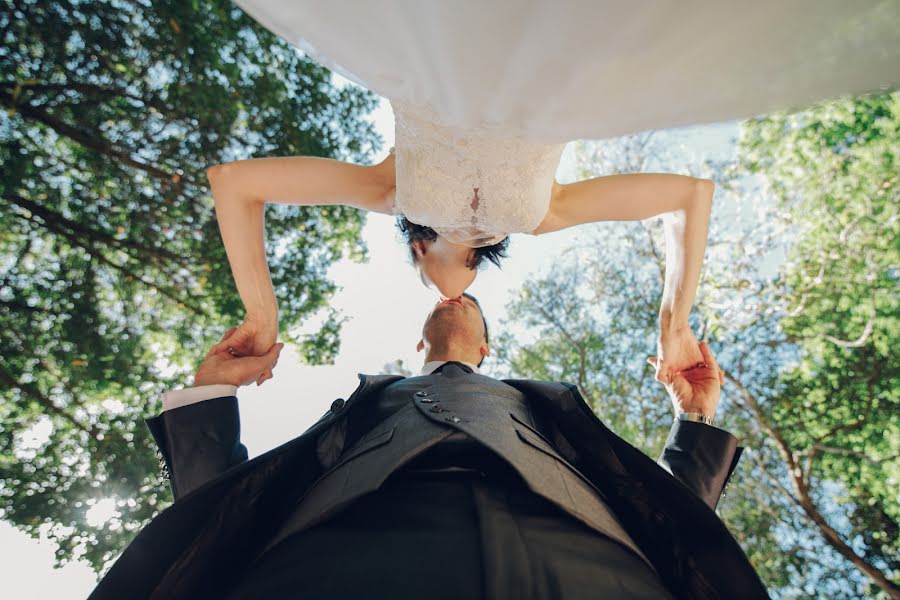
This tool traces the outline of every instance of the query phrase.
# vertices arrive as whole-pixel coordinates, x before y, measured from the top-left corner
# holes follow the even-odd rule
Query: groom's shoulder
[[[562,394],[578,394],[577,387],[572,384],[558,381],[553,381],[526,379],[518,379],[510,378],[500,380],[504,383],[511,386],[528,395],[536,395],[552,397],[556,397]]]
[[[361,372],[357,375],[361,385],[368,385],[377,386],[386,385],[402,379],[406,379],[407,377],[399,374],[385,373],[365,373]]]

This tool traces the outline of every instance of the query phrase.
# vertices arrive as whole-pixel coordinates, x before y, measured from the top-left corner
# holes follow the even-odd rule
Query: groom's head
[[[487,324],[477,299],[468,293],[457,298],[442,300],[433,307],[423,326],[422,337],[417,347],[419,351],[425,350],[425,361],[442,360],[453,360],[475,364],[480,366],[484,358],[490,354]]]

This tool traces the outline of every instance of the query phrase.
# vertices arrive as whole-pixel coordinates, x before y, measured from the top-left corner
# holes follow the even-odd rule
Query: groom
[[[237,356],[226,347],[230,330],[201,365],[193,388],[166,395],[163,414],[147,421],[169,472],[176,502],[147,525],[99,583],[91,598],[551,598],[767,598],[766,591],[740,548],[713,511],[741,453],[734,436],[709,424],[719,399],[718,365],[703,344],[704,364],[681,374],[690,384],[690,397],[672,398],[681,409],[657,464],[604,426],[571,384],[524,380],[498,380],[479,374],[478,366],[489,351],[486,323],[476,299],[466,295],[438,303],[427,317],[420,346],[427,358],[420,377],[360,375],[361,384],[347,400],[336,399],[327,413],[301,436],[250,461],[240,439],[236,386],[254,380],[276,363],[280,344],[263,356]]]

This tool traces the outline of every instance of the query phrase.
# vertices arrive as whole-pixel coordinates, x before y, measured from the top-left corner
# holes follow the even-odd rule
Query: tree
[[[363,116],[376,106],[376,97],[357,88],[333,86],[330,72],[306,59],[227,1],[155,2],[141,1],[11,0],[0,7],[0,161],[4,165],[0,185],[0,420],[0,515],[33,535],[43,532],[59,543],[58,560],[83,557],[98,570],[124,547],[137,530],[171,500],[166,482],[160,479],[153,444],[141,418],[156,411],[159,392],[181,383],[205,348],[244,316],[218,232],[204,171],[212,164],[256,156],[306,154],[366,162],[381,141]],[[328,266],[342,257],[365,257],[359,237],[363,216],[345,207],[306,209],[278,205],[267,210],[269,257],[284,332],[311,362],[328,362],[338,349],[340,320],[332,313],[318,334],[301,338],[290,331],[326,305],[335,285],[326,278]],[[114,510],[119,516],[104,520],[97,516],[99,506]]]
[[[779,215],[794,227],[794,239],[779,277],[762,290],[771,296],[780,331],[769,343],[795,346],[798,359],[782,366],[778,379],[769,382],[748,374],[738,364],[729,375],[739,391],[739,402],[753,414],[769,450],[778,454],[769,458],[774,476],[784,484],[783,495],[812,523],[820,538],[887,594],[900,598],[900,500],[895,492],[900,468],[900,392],[896,348],[900,338],[897,291],[898,237],[898,176],[897,145],[900,140],[900,93],[885,94],[828,102],[794,114],[776,114],[747,123],[741,143],[742,166],[751,172],[766,173]]]
[[[395,360],[385,364],[380,372],[383,374],[389,374],[400,375],[404,377],[411,377],[415,375],[405,363],[403,359],[395,359]]]
[[[718,415],[722,426],[736,433],[748,449],[718,510],[771,590],[786,598],[850,598],[865,595],[898,595],[898,477],[900,446],[897,373],[897,187],[898,93],[828,102],[794,114],[774,114],[743,125],[739,160],[691,168],[717,181],[717,195],[704,272],[691,325],[709,341],[728,377]],[[578,383],[599,414],[622,436],[655,457],[671,416],[669,405],[642,362],[655,351],[655,316],[662,287],[659,231],[651,224],[601,224],[589,241],[573,248],[549,274],[525,285],[511,311],[510,321],[522,319],[533,335],[510,334],[500,343],[508,370],[517,376],[565,379]],[[688,172],[688,166],[660,151],[659,139],[646,135],[583,147],[583,174],[660,170]]]

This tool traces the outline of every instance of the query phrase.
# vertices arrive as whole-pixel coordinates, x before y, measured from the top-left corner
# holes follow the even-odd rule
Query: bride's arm
[[[386,194],[394,185],[394,155],[390,154],[383,162],[371,166],[359,165],[328,158],[305,156],[277,157],[241,160],[215,165],[207,170],[208,179],[213,186],[213,194],[217,207],[220,199],[231,202],[279,203],[297,205],[345,205],[371,212],[391,213],[390,203],[386,201]]]
[[[373,166],[356,165],[332,159],[304,156],[250,159],[216,165],[207,170],[220,231],[238,291],[246,309],[248,317],[270,327],[277,326],[277,305],[266,259],[264,235],[264,205],[269,202],[304,205],[326,205],[343,204],[370,211],[390,212],[388,191],[394,186],[394,162],[391,154],[385,161]]]
[[[671,174],[628,174],[599,177],[568,184],[554,183],[552,197],[547,216],[533,233],[542,234],[589,222],[619,220],[641,220],[662,214],[665,218],[666,252],[666,268],[664,289],[660,312],[660,324],[664,329],[686,327],[698,284],[706,243],[714,186],[711,180]]]

